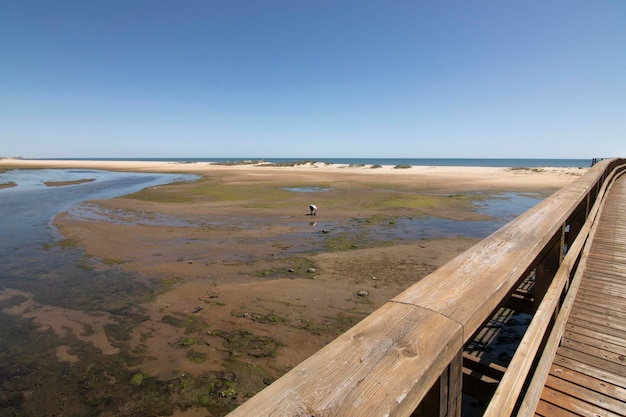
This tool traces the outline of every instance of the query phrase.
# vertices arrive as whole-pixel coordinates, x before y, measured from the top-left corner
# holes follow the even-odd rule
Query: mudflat
[[[456,237],[419,239],[397,233],[397,225],[408,219],[418,224],[421,219],[436,217],[462,222],[488,219],[476,210],[475,204],[495,192],[538,192],[546,196],[583,175],[584,168],[384,167],[308,163],[280,166],[255,163],[229,166],[204,163],[0,160],[0,169],[69,167],[148,172],[186,172],[200,175],[199,181],[152,187],[122,198],[89,202],[56,217],[54,223],[69,244],[82,248],[99,269],[122,269],[135,279],[153,283],[154,294],[129,308],[142,317],[128,324],[123,345],[111,332],[111,324],[122,320],[109,313],[90,314],[47,306],[33,309],[35,301],[23,292],[24,302],[11,308],[9,312],[33,319],[40,327],[62,332],[71,328],[78,338],[98,347],[105,355],[134,354],[135,385],[149,378],[168,386],[173,415],[188,416],[222,415],[321,348],[378,307],[477,242],[476,238],[464,237],[462,227]],[[180,402],[182,385],[191,385],[210,374],[217,376],[211,387]],[[70,345],[57,348],[57,360],[72,363],[79,360]],[[17,295],[9,288],[0,293],[0,300]],[[310,203],[319,207],[316,216],[309,212]]]

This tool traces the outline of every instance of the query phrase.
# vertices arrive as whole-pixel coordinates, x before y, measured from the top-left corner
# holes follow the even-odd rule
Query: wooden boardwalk
[[[622,176],[613,185],[600,218],[597,231],[593,241],[582,280],[566,325],[564,334],[551,366],[539,403],[535,411],[535,416],[626,416],[626,176]]]

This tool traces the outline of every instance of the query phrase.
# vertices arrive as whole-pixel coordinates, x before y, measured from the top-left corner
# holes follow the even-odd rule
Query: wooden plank
[[[602,235],[598,242],[598,246],[606,250],[603,252],[610,254],[615,251],[619,252],[619,247],[625,243],[623,237],[624,227],[622,222],[619,217],[620,213],[613,210],[606,210],[606,220],[601,229]],[[611,242],[615,242],[618,246],[610,246]],[[619,199],[619,192],[617,192],[613,198],[618,197]],[[612,204],[619,204],[616,199]]]
[[[624,377],[624,382],[626,382],[626,364],[622,361],[614,361],[593,355],[594,352],[589,353],[586,351],[580,351],[563,346],[562,346],[558,350],[559,355],[580,361],[582,363],[605,370],[616,375],[620,375]],[[590,347],[589,351],[591,351]]]
[[[626,280],[626,277],[622,275],[610,274],[603,272],[602,274],[598,273],[593,275],[586,278],[584,287],[587,288],[594,289],[595,288],[602,291],[608,288],[622,293],[623,294],[626,289],[626,282],[623,281]]]
[[[545,386],[562,393],[570,397],[576,398],[582,402],[589,404],[593,407],[610,411],[618,415],[625,411],[623,402],[603,394],[594,390],[594,387],[585,387],[574,384],[569,381],[559,378],[553,375],[549,375]]]
[[[611,260],[610,262],[606,262],[601,265],[598,264],[590,266],[595,269],[593,269],[593,274],[589,275],[588,279],[592,281],[605,280],[609,283],[617,285],[623,284],[624,268],[615,260]]]
[[[519,312],[525,313],[531,315],[533,314],[533,304],[531,296],[524,296],[518,293],[514,293],[508,298],[502,306],[509,309]]]
[[[613,372],[609,369],[603,367],[604,364],[599,360],[593,360],[593,358],[582,358],[580,354],[575,354],[571,351],[566,351],[567,356],[562,355],[561,348],[559,351],[554,360],[554,364],[560,366],[591,376],[598,379],[604,380],[614,385],[626,388],[626,374]]]
[[[540,400],[537,406],[535,415],[541,417],[580,417],[580,415],[564,409],[548,402]]]
[[[624,275],[620,276],[616,274],[597,273],[588,277],[585,281],[583,287],[594,288],[602,291],[607,290],[622,295],[626,289],[626,282],[623,281]],[[618,279],[621,278],[622,280]]]
[[[589,320],[585,320],[578,318],[574,317],[570,317],[568,323],[572,325],[577,325],[580,327],[584,327],[597,333],[602,333],[603,336],[612,336],[619,340],[626,340],[626,332],[622,331],[619,329],[612,328],[609,326]]]
[[[626,403],[626,389],[609,383],[605,381],[580,373],[570,369],[554,365],[552,366],[549,374],[583,387],[593,387],[593,390]]]
[[[618,318],[615,318],[610,315],[604,314],[600,314],[593,312],[583,310],[579,308],[575,310],[573,309],[570,315],[570,318],[574,324],[578,320],[585,321],[594,324],[596,328],[607,328],[615,330],[617,332],[623,332],[626,337],[626,322]]]
[[[623,309],[612,309],[605,305],[597,305],[603,300],[598,300],[597,303],[591,303],[589,298],[585,299],[577,299],[576,306],[573,307],[583,309],[591,312],[595,312],[599,314],[610,315],[619,319],[626,320],[626,307]]]
[[[580,399],[546,386],[544,389],[544,393],[542,397],[545,401],[567,410],[578,416],[591,416],[614,417],[623,417],[625,414],[619,414],[586,402]]]
[[[626,270],[626,266],[624,264],[611,261],[608,262],[605,260],[598,259],[594,256],[589,256],[589,265],[593,270],[607,275],[608,276],[622,276]]]
[[[499,382],[506,371],[506,368],[498,364],[490,362],[486,362],[482,359],[467,353],[463,353],[463,366],[471,372],[475,372],[475,373],[489,377],[494,381]]]
[[[626,266],[613,262],[608,264],[604,263],[601,265],[594,265],[592,262],[589,266],[589,268],[593,268],[594,273],[589,275],[586,279],[593,281],[601,279],[606,280],[611,283],[618,284],[624,284],[624,277],[626,273]]]
[[[595,317],[599,319],[604,319],[610,321],[615,322],[618,327],[625,327],[621,325],[626,317],[626,311],[623,312],[619,310],[607,308],[606,306],[593,305],[581,300],[582,301],[577,302],[572,311],[573,312],[578,314],[587,316],[591,317]]]
[[[594,270],[593,273],[588,275],[585,280],[584,286],[590,288],[596,287],[602,291],[606,289],[614,290],[619,292],[623,290],[626,286],[624,281],[625,277],[621,272],[610,272],[606,271]]]
[[[622,300],[626,302],[626,291],[619,286],[609,284],[605,281],[603,284],[595,283],[590,283],[585,281],[581,286],[583,290],[598,294],[606,294],[616,298],[616,300]]]
[[[617,313],[618,314],[626,314],[626,306],[620,305],[616,303],[610,301],[610,297],[605,298],[603,297],[596,297],[587,295],[578,298],[577,303],[583,306],[594,305],[594,309],[601,311],[605,311],[611,314]]]
[[[626,254],[616,254],[618,253],[607,254],[609,253],[601,254],[597,252],[590,255],[590,260],[593,261],[594,268],[598,268],[595,271],[600,274],[605,274],[608,276],[613,276],[616,274],[620,273],[622,269],[619,265],[624,265],[624,262],[626,262]]]
[[[580,296],[581,302],[594,303],[598,304],[609,311],[617,311],[626,312],[626,297],[613,293],[608,290],[600,291],[596,289],[587,287],[580,290],[584,292]]]
[[[500,381],[489,376],[481,374],[464,367],[463,372],[462,389],[464,393],[473,397],[486,404],[490,401]]]
[[[582,304],[595,304],[596,306],[605,310],[608,312],[614,312],[622,313],[626,312],[626,306],[619,303],[613,301],[610,296],[605,297],[597,296],[589,294],[578,294],[580,295],[577,301]]]
[[[605,272],[609,274],[618,274],[623,272],[625,267],[623,263],[616,263],[612,258],[602,255],[597,252],[595,252],[589,256],[590,265],[595,269],[597,268],[598,271]],[[616,242],[612,242],[611,245],[616,245]]]
[[[618,345],[622,346],[626,346],[626,341],[622,338],[611,335],[605,334],[600,334],[594,329],[590,329],[586,327],[575,325],[571,323],[567,323],[565,330],[581,334],[590,337],[596,338],[599,340]]]
[[[604,350],[618,354],[626,357],[626,346],[617,345],[599,339],[594,337],[590,337],[586,335],[574,332],[568,332],[570,331],[564,333],[562,341],[571,340],[596,348]]]
[[[624,233],[624,230],[619,231],[617,230],[611,230],[612,234],[612,236],[607,235],[606,237],[600,236],[597,242],[596,246],[599,254],[609,256],[616,254],[619,256],[624,256],[624,251],[620,248],[619,233]],[[600,233],[605,233],[605,230],[600,230]],[[606,213],[607,215],[611,215],[611,213]],[[614,224],[612,227],[616,227]],[[606,230],[608,231],[608,227]]]
[[[616,271],[612,270],[602,269],[596,266],[595,267],[591,267],[594,268],[593,273],[588,274],[586,278],[590,285],[603,283],[604,284],[614,285],[618,287],[623,287],[625,283],[624,281],[626,276],[624,271]]]
[[[605,255],[601,257],[599,253],[595,253],[589,257],[594,269],[594,274],[601,276],[605,276],[609,278],[617,278],[623,274],[623,266],[626,261],[626,257],[617,254]],[[617,283],[619,283],[619,279],[617,279]]]
[[[575,351],[582,352],[589,355],[621,365],[626,365],[625,358],[622,354],[602,349],[585,344],[579,342],[575,340],[564,338],[562,342],[562,347]]]
[[[598,262],[600,264],[604,261],[606,266],[610,266],[610,262],[606,262],[608,260],[613,262],[612,256],[625,256],[624,245],[618,240],[618,235],[606,236],[599,236],[597,241],[596,248],[590,255],[591,259]],[[605,213],[605,216],[609,221],[611,216]],[[604,231],[599,233],[605,233]]]

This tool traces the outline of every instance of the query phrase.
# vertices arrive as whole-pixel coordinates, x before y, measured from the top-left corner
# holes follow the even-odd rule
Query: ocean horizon
[[[400,165],[423,166],[456,166],[479,167],[510,167],[514,168],[525,167],[562,167],[583,168],[592,166],[592,159],[526,158],[400,158],[274,158],[252,157],[217,158],[206,157],[198,158],[181,158],[173,157],[171,158],[20,158],[24,159],[59,160],[86,161],[90,160],[97,161],[133,161],[190,163],[199,162],[218,163],[252,161],[262,161],[272,163],[285,163],[303,161],[333,164],[372,165]]]

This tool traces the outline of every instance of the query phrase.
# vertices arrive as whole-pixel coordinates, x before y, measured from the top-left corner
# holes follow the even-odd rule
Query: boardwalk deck
[[[626,416],[626,176],[616,181],[609,195],[598,225],[598,229],[594,238],[583,277],[561,341],[542,392],[541,399],[535,411],[535,416]]]

